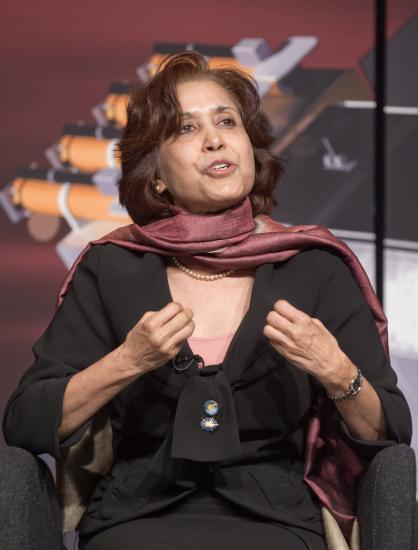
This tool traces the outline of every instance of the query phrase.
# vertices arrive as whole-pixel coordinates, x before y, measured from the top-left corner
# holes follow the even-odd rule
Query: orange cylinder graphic
[[[61,206],[62,197],[60,197],[64,186],[69,184],[52,183],[41,180],[34,179],[16,178],[12,183],[12,191],[13,203],[31,212],[47,215],[57,215],[59,216],[63,214]],[[95,187],[91,185],[79,184],[71,184],[66,199],[66,207],[74,217],[91,220],[97,219],[104,220],[120,220],[122,224],[127,224],[132,222],[131,218],[127,215],[121,214],[111,214],[111,208],[115,201],[115,196],[104,195]]]
[[[88,136],[68,135],[64,135],[59,142],[60,160],[65,163],[68,163],[82,171],[89,172],[94,172],[107,167],[116,167],[120,164],[114,155],[114,148],[118,140],[114,139],[100,139]]]
[[[127,94],[109,94],[104,102],[103,106],[107,120],[116,122],[118,126],[122,128],[126,125],[127,121],[127,117],[126,108],[129,95]]]

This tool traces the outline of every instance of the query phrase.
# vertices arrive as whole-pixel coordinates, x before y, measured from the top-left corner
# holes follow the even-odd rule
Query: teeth
[[[229,164],[223,163],[221,164],[217,164],[212,167],[215,169],[224,169],[229,167]]]

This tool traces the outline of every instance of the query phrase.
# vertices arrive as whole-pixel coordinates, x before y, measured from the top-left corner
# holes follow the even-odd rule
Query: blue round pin
[[[217,402],[213,400],[208,400],[204,402],[203,407],[205,413],[211,416],[213,416],[217,414],[219,410],[219,406]]]

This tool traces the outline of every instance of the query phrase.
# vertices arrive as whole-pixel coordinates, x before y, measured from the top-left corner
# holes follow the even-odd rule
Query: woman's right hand
[[[184,342],[194,331],[193,311],[189,308],[185,308],[179,303],[171,302],[158,311],[149,311],[144,314],[137,323],[128,333],[124,342],[119,346],[88,367],[80,370],[70,378],[64,393],[62,419],[58,431],[60,441],[64,440],[128,385],[148,371],[158,368],[177,354]]]
[[[123,355],[128,364],[142,374],[160,367],[172,358],[178,353],[186,339],[193,333],[195,326],[193,319],[193,312],[190,308],[184,307],[177,302],[170,302],[158,311],[147,311],[129,332],[122,346]]]

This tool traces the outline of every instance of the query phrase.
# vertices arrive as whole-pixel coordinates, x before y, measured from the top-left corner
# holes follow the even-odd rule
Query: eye
[[[227,118],[223,119],[219,122],[227,126],[235,126],[235,120],[233,118],[229,117]]]
[[[193,129],[193,125],[191,124],[186,124],[182,126],[181,129],[179,133],[182,134],[188,133]]]

